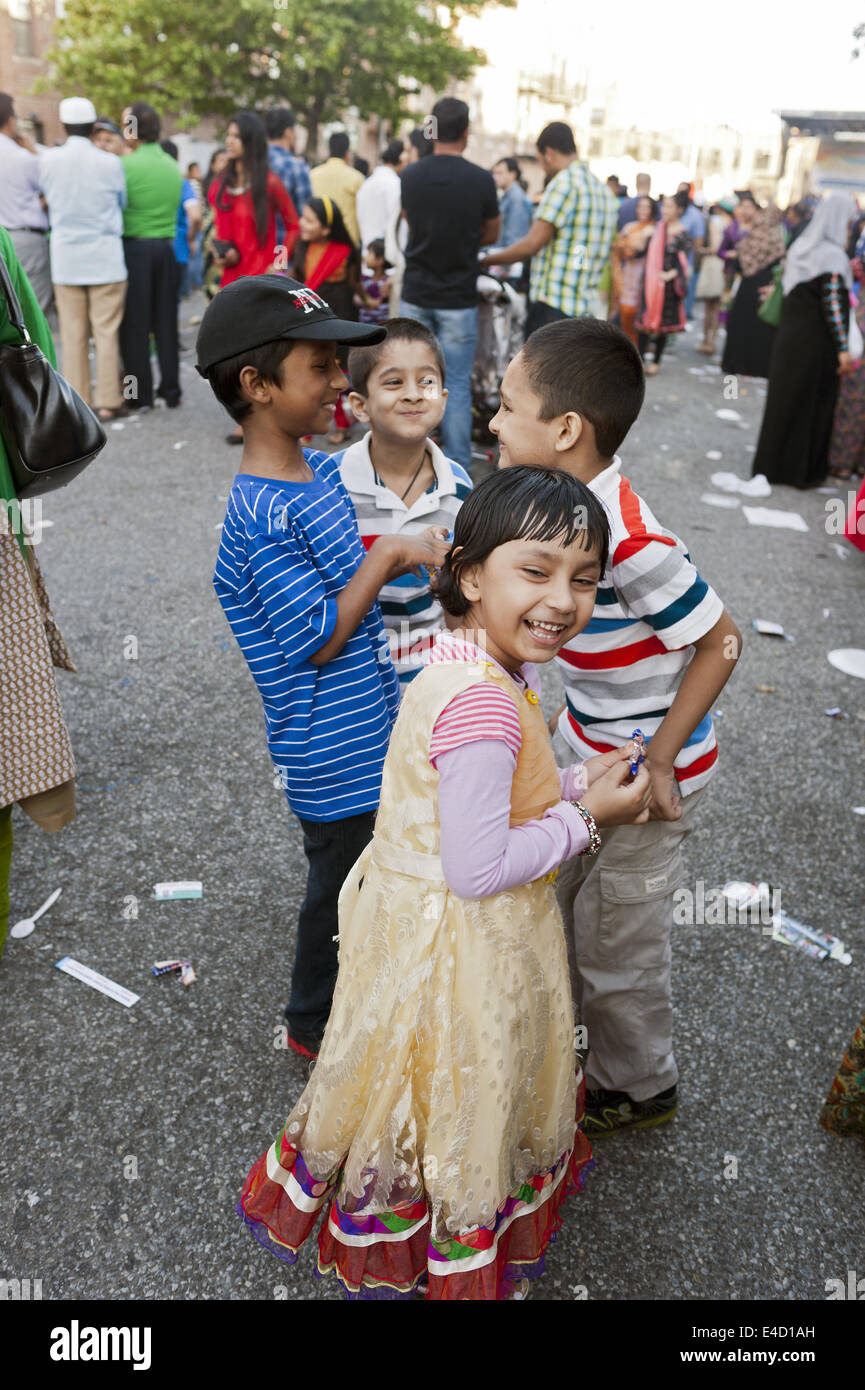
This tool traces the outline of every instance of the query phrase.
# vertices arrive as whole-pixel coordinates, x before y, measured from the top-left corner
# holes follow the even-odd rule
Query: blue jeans
[[[446,367],[446,386],[449,393],[442,425],[442,445],[444,454],[468,468],[471,462],[471,439],[472,417],[470,384],[477,343],[478,307],[459,309],[434,309],[417,306],[403,299],[401,303],[401,315],[419,321],[437,335],[444,355]]]
[[[694,309],[697,277],[695,267],[693,253],[688,259],[689,268],[691,273],[686,293],[685,304],[685,313],[688,320],[694,318]]]

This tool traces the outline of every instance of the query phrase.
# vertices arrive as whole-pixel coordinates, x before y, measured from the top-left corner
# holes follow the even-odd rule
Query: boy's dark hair
[[[433,154],[433,142],[431,137],[427,135],[426,131],[420,127],[416,127],[409,133],[408,140],[418,152],[419,159]]]
[[[674,201],[680,212],[684,212],[688,209],[691,200],[687,192],[681,191],[677,191],[673,196]]]
[[[548,541],[560,539],[563,546],[572,544],[582,532],[584,549],[598,548],[602,575],[607,565],[610,535],[605,508],[588,487],[563,470],[516,465],[490,475],[470,493],[456,517],[453,543],[433,588],[446,613],[459,618],[467,613],[471,605],[460,588],[460,574],[469,566],[484,562],[494,549],[516,539]]]
[[[286,129],[293,128],[296,124],[296,119],[290,108],[278,107],[267,112],[264,118],[267,135],[270,140],[277,141],[282,137]]]
[[[160,116],[150,104],[143,101],[134,101],[129,108],[130,114],[135,120],[135,137],[142,143],[156,143],[159,139],[161,128]]]
[[[386,337],[376,344],[352,348],[349,352],[347,365],[352,390],[365,398],[368,393],[368,380],[389,341],[421,342],[427,345],[433,354],[444,386],[446,373],[444,355],[437,336],[423,324],[410,318],[391,318],[382,325],[386,331]]]
[[[639,351],[621,330],[607,321],[582,316],[555,321],[533,332],[522,347],[522,357],[530,384],[540,402],[539,419],[548,421],[572,411],[584,416],[593,426],[598,453],[604,458],[613,458],[641,409],[645,393],[645,378]]]
[[[162,149],[176,161],[178,160],[178,148],[175,142],[166,138],[159,142]]]
[[[572,128],[564,122],[558,121],[553,121],[544,128],[537,139],[536,146],[539,151],[549,149],[562,154],[576,154],[577,149]]]
[[[12,96],[7,93],[0,92],[0,127],[4,127],[8,124],[15,114],[14,101]]]
[[[252,405],[242,395],[239,378],[241,370],[247,366],[255,367],[264,381],[278,386],[282,385],[282,365],[291,351],[293,344],[292,340],[277,340],[240,353],[232,357],[214,364],[205,374],[216,397],[236,422],[240,422],[251,413]]]
[[[397,166],[404,152],[404,144],[402,139],[395,138],[390,140],[381,153],[380,158],[381,163],[388,166]]]
[[[349,149],[350,143],[348,134],[344,132],[336,132],[329,137],[329,152],[332,157],[344,158]]]
[[[464,101],[451,97],[444,97],[435,103],[431,114],[435,123],[432,128],[434,141],[446,143],[453,143],[459,140],[467,129],[469,124],[469,107]]]

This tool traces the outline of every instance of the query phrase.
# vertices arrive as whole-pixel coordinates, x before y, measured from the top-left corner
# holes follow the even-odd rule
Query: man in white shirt
[[[39,197],[40,185],[39,161],[34,145],[18,129],[12,96],[0,92],[0,225],[8,231],[23,269],[27,274],[42,310],[47,314],[54,308],[49,262],[48,239],[48,218]]]
[[[124,167],[119,157],[95,146],[91,139],[97,115],[93,105],[87,98],[73,97],[60,101],[59,116],[68,136],[64,145],[44,152],[41,158],[41,185],[51,216],[50,262],[59,320],[63,374],[85,401],[91,402],[89,343],[92,334],[96,351],[95,406],[100,419],[107,420],[125,412],[120,386],[119,328],[125,306],[127,273],[122,241],[123,225],[122,210],[127,200]]]
[[[404,149],[402,140],[394,139],[382,151],[380,164],[357,191],[356,208],[360,232],[361,250],[365,250],[371,241],[379,238],[385,241],[387,247],[389,237],[394,237],[401,210],[401,185],[397,169]]]

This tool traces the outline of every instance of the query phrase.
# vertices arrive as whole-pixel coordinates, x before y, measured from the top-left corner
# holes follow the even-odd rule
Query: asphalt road
[[[43,1299],[321,1299],[341,1297],[334,1283],[314,1280],[311,1247],[292,1271],[258,1248],[232,1212],[247,1169],[272,1138],[305,1082],[306,1064],[275,1046],[290,976],[296,915],[305,879],[299,831],[272,779],[257,694],[210,587],[219,527],[239,453],[223,443],[227,422],[187,355],[183,357],[184,404],[113,429],[108,448],[73,486],[45,498],[41,558],[56,614],[79,670],[58,678],[80,770],[77,821],[49,838],[16,811],[11,922],[31,912],[58,885],[63,895],[27,940],[9,940],[0,968],[4,1133],[0,1162],[0,1277],[42,1278]],[[763,385],[741,381],[737,400],[695,352],[691,333],[666,356],[623,454],[626,472],[666,524],[679,533],[747,636],[743,659],[719,703],[720,766],[687,855],[693,879],[714,890],[729,879],[768,879],[794,915],[845,938],[854,963],[816,962],[743,925],[678,925],[673,937],[680,1111],[672,1125],[599,1143],[596,1171],[567,1212],[537,1297],[549,1299],[825,1299],[827,1279],[865,1272],[862,1225],[865,1191],[861,1141],[828,1136],[816,1123],[824,1095],[865,1004],[865,818],[851,808],[865,804],[865,682],[832,669],[829,649],[862,646],[865,557],[827,531],[827,495],[776,488],[766,506],[800,512],[808,532],[751,527],[739,506],[724,510],[701,501],[717,468],[747,476],[762,409]],[[129,1009],[54,968],[67,954],[141,995]],[[152,979],[151,964],[180,954],[193,959],[200,978],[188,993],[173,977]],[[160,904],[152,899],[157,880],[201,878],[202,900]],[[759,636],[750,629],[753,617],[780,621],[796,643]],[[557,704],[556,676],[549,672],[544,695]],[[852,717],[830,720],[823,711],[838,704]]]

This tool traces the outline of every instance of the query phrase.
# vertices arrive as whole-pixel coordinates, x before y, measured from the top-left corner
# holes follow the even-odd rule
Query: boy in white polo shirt
[[[444,356],[434,332],[413,319],[395,318],[387,321],[384,341],[350,350],[347,369],[352,383],[350,402],[354,415],[371,428],[361,440],[333,456],[354,506],[362,541],[367,550],[380,535],[416,534],[433,525],[452,532],[457,511],[473,486],[462,466],[446,457],[428,436],[442,421],[447,397]],[[423,655],[444,623],[441,607],[430,591],[429,575],[409,572],[389,582],[378,595],[401,690],[421,670]]]
[[[685,872],[680,848],[691,828],[719,755],[710,713],[741,652],[741,636],[719,597],[698,573],[682,541],[659,523],[623,474],[617,452],[643,404],[644,372],[635,346],[612,324],[591,318],[572,318],[549,324],[531,335],[504,375],[500,410],[489,425],[500,441],[500,467],[524,464],[565,470],[589,486],[607,507],[611,531],[610,560],[597,592],[592,620],[556,657],[568,698],[555,718],[554,750],[562,766],[626,745],[638,726],[646,736],[645,761],[652,785],[649,822],[604,831],[601,851],[588,863],[573,858],[561,867],[556,891],[566,924],[572,928],[576,957],[574,993],[588,1040],[585,1131],[590,1140],[626,1129],[667,1123],[676,1114],[678,1074],[672,1044],[671,951],[674,894]]]

